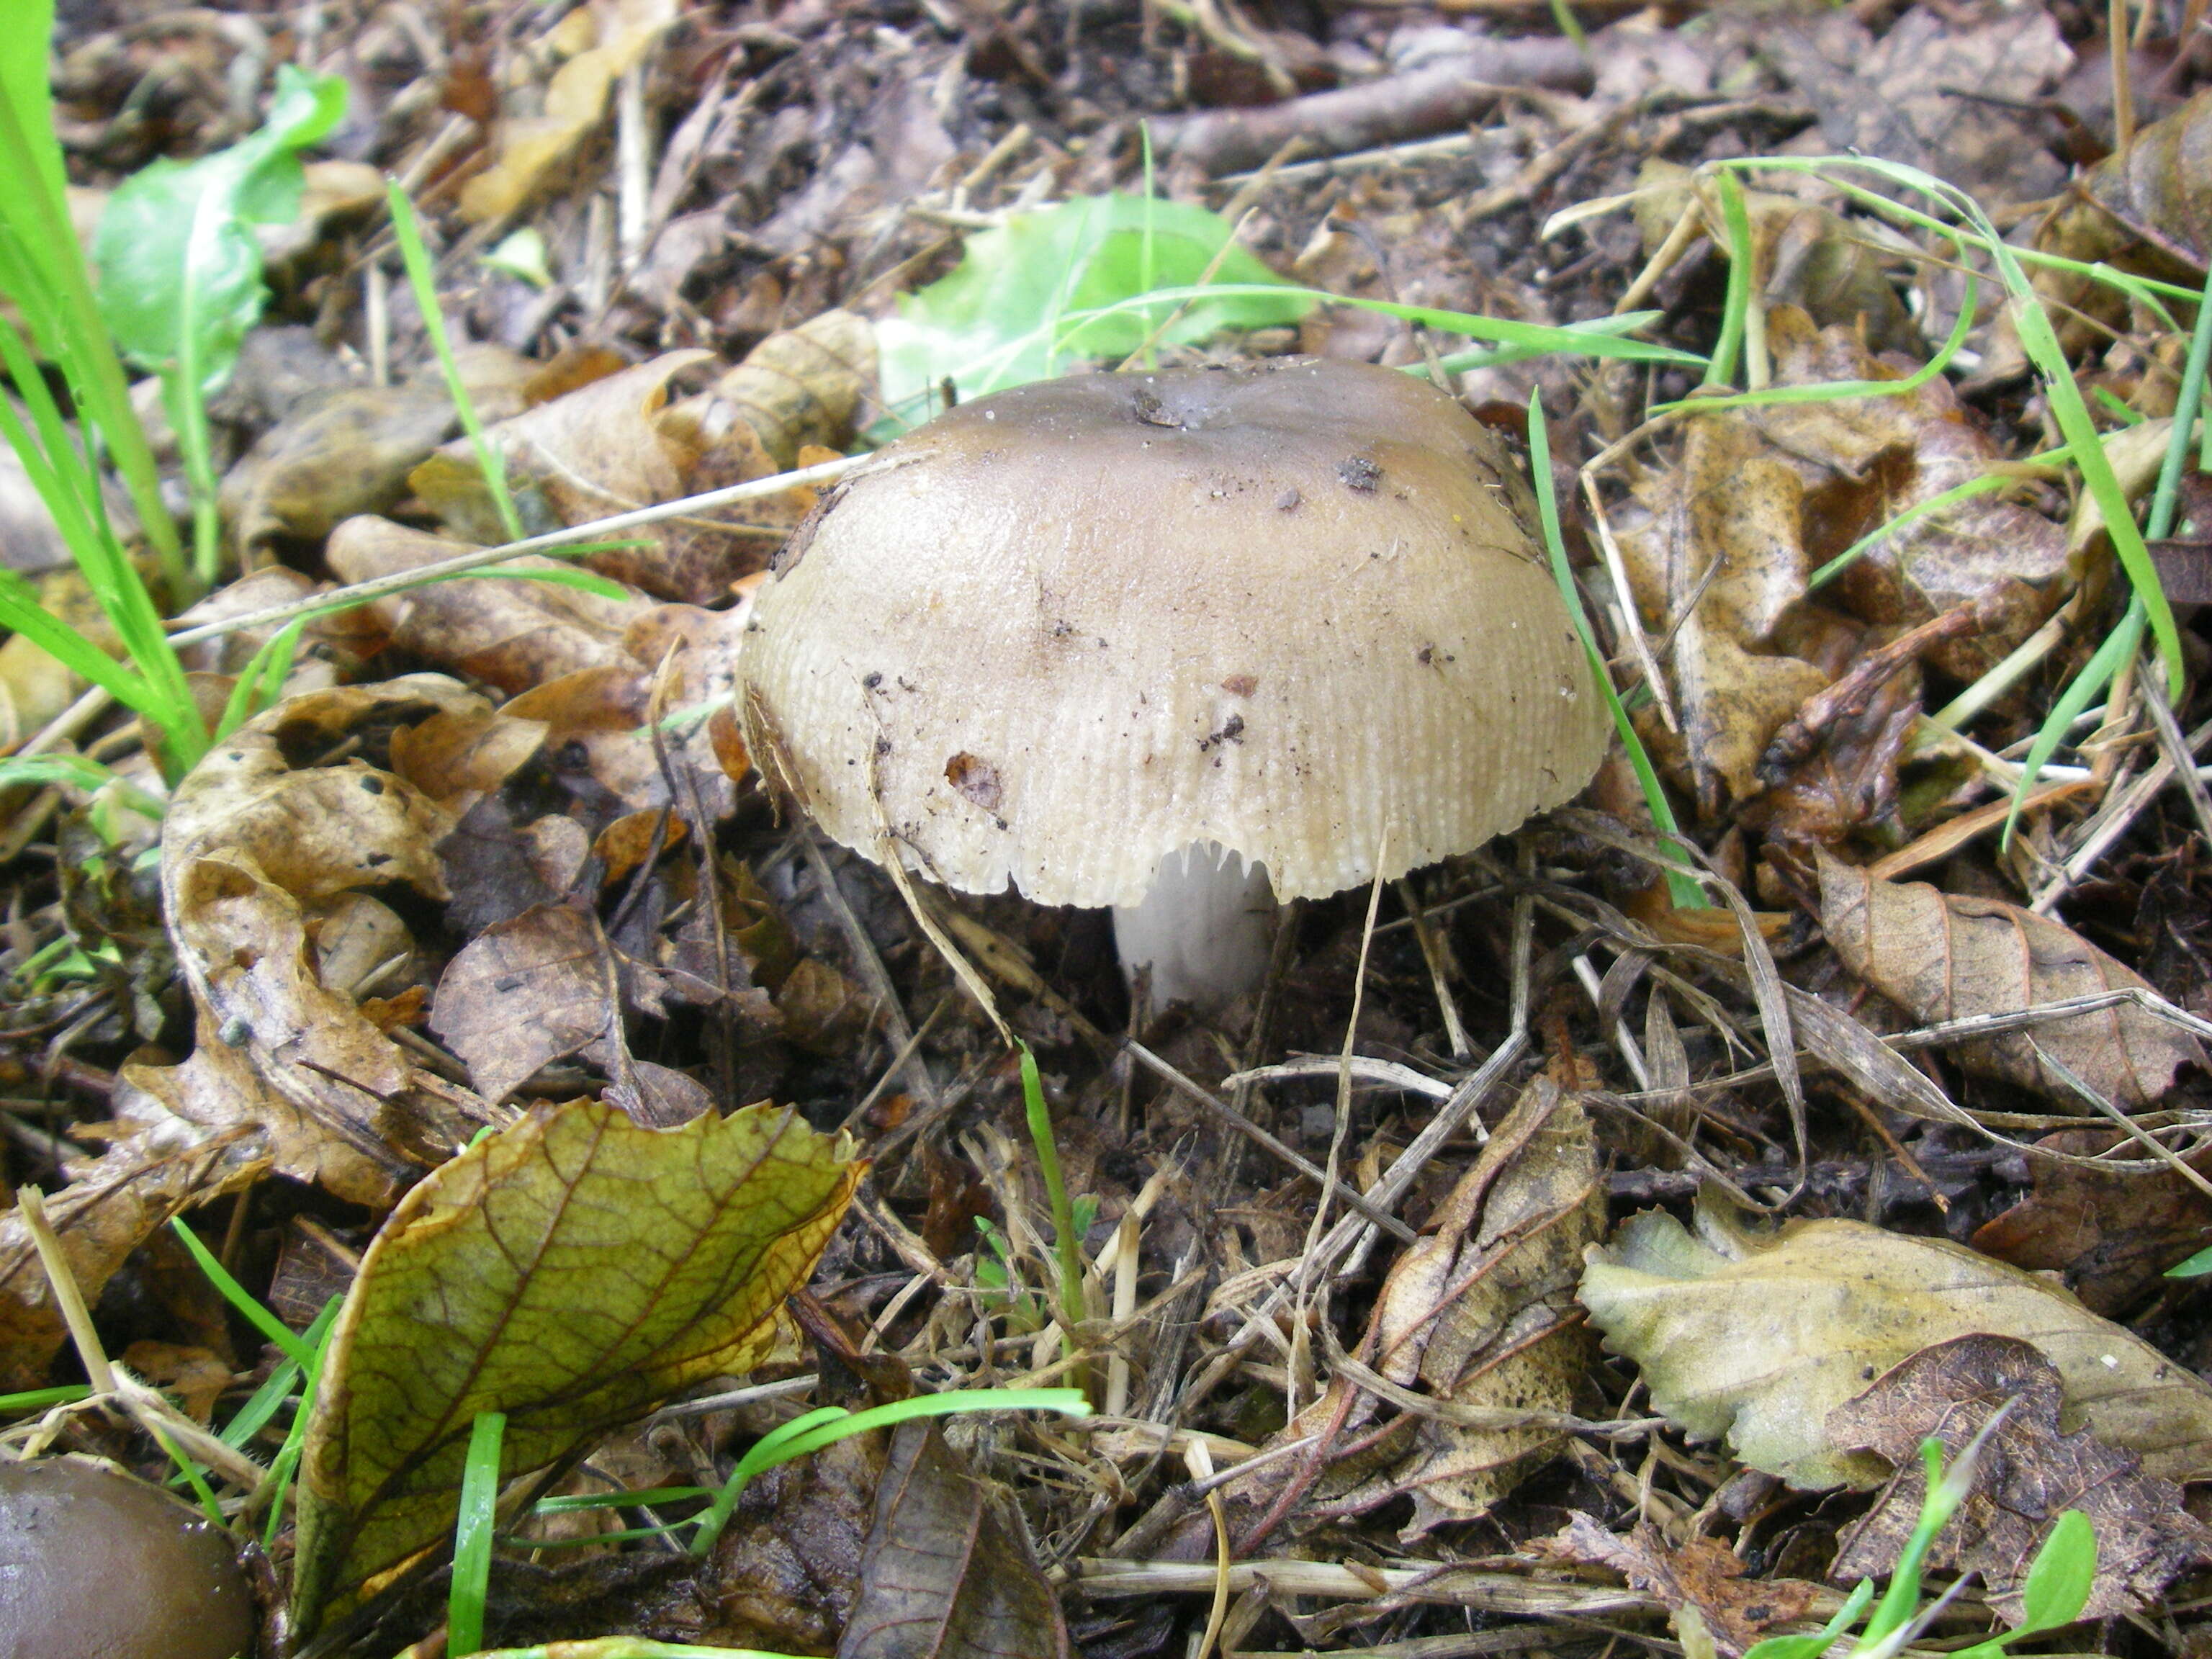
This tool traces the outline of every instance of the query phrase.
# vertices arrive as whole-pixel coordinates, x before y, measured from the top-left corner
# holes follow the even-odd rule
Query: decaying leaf
[[[1633,1586],[1656,1595],[1679,1618],[1691,1610],[1722,1655],[1739,1656],[1771,1626],[1802,1619],[1818,1592],[1818,1586],[1801,1580],[1745,1577],[1747,1565],[1725,1545],[1711,1539],[1692,1539],[1678,1549],[1670,1547],[1654,1528],[1641,1523],[1626,1535],[1612,1534],[1595,1517],[1577,1511],[1558,1538],[1547,1541],[1547,1552],[1617,1571]]]
[[[479,678],[504,691],[518,692],[575,670],[628,660],[620,643],[623,630],[647,602],[614,600],[571,586],[538,580],[490,576],[428,585],[372,602],[370,605],[401,647],[447,667]],[[327,559],[332,571],[349,584],[398,574],[469,552],[470,544],[426,534],[380,518],[358,517],[342,523],[330,538]],[[524,558],[511,562],[515,568],[548,570],[562,568],[554,561]]]
[[[471,1080],[486,1099],[499,1103],[543,1066],[576,1053],[607,1033],[612,1015],[607,976],[612,967],[603,937],[590,916],[568,905],[540,904],[485,931],[455,956],[441,977],[432,1006],[431,1027],[469,1066]]]
[[[2089,1313],[2060,1287],[1945,1240],[1910,1237],[1842,1219],[1797,1221],[1764,1238],[1749,1235],[1711,1205],[1700,1204],[1697,1237],[1664,1212],[1645,1212],[1624,1223],[1610,1245],[1590,1249],[1580,1295],[1612,1348],[1639,1364],[1656,1408],[1699,1437],[1725,1438],[1742,1462],[1808,1489],[1880,1484],[1888,1472],[1880,1460],[1829,1438],[1826,1415],[1887,1369],[1928,1345],[1978,1332],[2028,1340],[2058,1368],[2068,1411],[2106,1444],[2136,1453],[2148,1473],[2183,1480],[2212,1471],[2212,1386],[2124,1329]]]
[[[1927,660],[1954,678],[1972,680],[2035,627],[2062,597],[2069,568],[2061,526],[2027,507],[1984,494],[1917,520],[1875,544],[1814,600],[1806,594],[1809,573],[1906,509],[1985,471],[1998,456],[1992,441],[1939,379],[1910,394],[1759,406],[1689,418],[1679,463],[1637,482],[1635,503],[1618,516],[1620,544],[1644,623],[1657,638],[1673,630],[1670,680],[1681,705],[1683,764],[1709,814],[1724,794],[1747,801],[1765,786],[1759,765],[1777,731],[1869,647],[1964,606],[1971,607],[1972,630],[1929,638]],[[1768,314],[1775,386],[1900,378],[1898,365],[1869,355],[1850,330],[1816,330],[1802,311],[1783,305]]]
[[[2129,147],[2092,167],[2051,211],[2036,233],[2037,248],[2087,263],[2102,262],[2124,272],[2200,287],[2206,252],[2212,251],[2212,170],[2206,160],[2212,145],[2212,90],[2200,90],[2182,108],[2138,131]],[[2039,269],[2033,279],[2038,290],[2051,301],[2062,343],[2074,350],[2103,337],[2069,312],[2077,310],[2112,327],[2125,326],[2126,297],[2085,273]]]
[[[2120,1318],[2160,1285],[2163,1272],[2199,1249],[2212,1232],[2212,1197],[2172,1168],[2122,1170],[2075,1162],[2109,1152],[2130,1159],[2142,1155],[2139,1146],[2117,1132],[2101,1127],[2063,1131],[2039,1141],[2038,1146],[2069,1158],[2030,1158],[2030,1194],[1984,1224],[1970,1241],[1977,1249],[2027,1270],[2062,1273],[2067,1285],[2093,1312]],[[2187,1159],[2201,1173],[2212,1165],[2212,1158],[2200,1152]]]
[[[1944,893],[1925,884],[1876,881],[1862,870],[1824,855],[1820,865],[1823,927],[1845,966],[1875,989],[1923,1021],[2021,1011],[2071,997],[2130,988],[2149,988],[2142,979],[2063,925],[2002,901]],[[2063,1109],[2087,1110],[2087,1103],[2038,1057],[2038,1048],[2116,1105],[2136,1109],[2160,1101],[2183,1066],[2205,1066],[2204,1052],[2194,1037],[2132,1004],[2122,1005],[1958,1046],[1950,1051],[1964,1068],[2039,1091]]]
[[[1067,1659],[1073,1650],[1057,1596],[1035,1564],[1022,1531],[997,1516],[992,1495],[931,1421],[916,1421],[896,1430],[877,1495],[873,1522],[865,1548],[860,1591],[836,1650],[836,1659],[915,1659],[926,1654],[1022,1655],[1022,1659]]]
[[[348,517],[386,511],[405,493],[407,477],[457,427],[453,397],[435,371],[398,385],[348,386],[307,397],[241,457],[222,480],[220,506],[237,545],[251,549],[278,536],[319,541]],[[477,346],[457,355],[464,384],[481,420],[495,422],[521,411],[523,380],[535,365],[497,348]]]
[[[612,87],[625,69],[641,60],[679,10],[675,0],[591,0],[549,32],[541,50],[559,60],[544,89],[518,86],[509,94],[507,108],[495,131],[495,163],[465,185],[459,197],[463,214],[477,223],[501,221],[548,188],[600,123]]]
[[[776,472],[783,465],[769,445],[796,443],[792,459],[835,459],[804,447],[816,432],[843,437],[862,390],[861,372],[838,354],[866,351],[865,324],[835,312],[801,330],[773,337],[707,392],[669,403],[677,378],[711,360],[705,351],[677,351],[591,382],[490,428],[487,437],[505,462],[517,509],[532,532],[578,524]],[[699,605],[726,597],[732,581],[765,568],[767,557],[813,506],[814,492],[805,489],[633,529],[623,544],[589,555],[585,562],[599,573],[666,598]],[[415,491],[460,537],[488,544],[504,539],[504,530],[472,447],[460,440],[429,456],[409,477]]]
[[[694,488],[703,489],[791,469],[807,448],[837,447],[852,434],[861,399],[876,381],[877,362],[874,328],[868,319],[849,311],[834,308],[765,338],[706,391],[672,407],[659,423],[665,436],[696,432],[692,445],[703,457],[723,447],[742,461],[727,475],[699,480]],[[750,509],[755,520],[770,503],[762,502]]]
[[[1591,1356],[1587,1333],[1571,1309],[1577,1254],[1601,1227],[1603,1203],[1589,1121],[1579,1103],[1540,1076],[1528,1085],[1439,1211],[1434,1224],[1395,1267],[1378,1303],[1370,1340],[1354,1355],[1339,1356],[1338,1372],[1320,1396],[1268,1443],[1273,1446],[1326,1431],[1336,1445],[1312,1495],[1337,1512],[1363,1512],[1409,1494],[1415,1506],[1407,1535],[1483,1514],[1560,1446],[1557,1416],[1569,1413]],[[1270,1459],[1224,1489],[1235,1517],[1267,1512],[1298,1465]],[[1404,1408],[1376,1429],[1389,1402]]]
[[[1589,1120],[1578,1102],[1540,1079],[1535,1081],[1389,1276],[1377,1311],[1378,1371],[1394,1382],[1462,1407],[1567,1413],[1594,1354],[1573,1297],[1583,1252],[1604,1230],[1604,1202]],[[1415,1512],[1401,1536],[1416,1538],[1439,1523],[1480,1517],[1560,1446],[1559,1431],[1549,1427],[1486,1426],[1426,1417],[1415,1432],[1415,1449],[1380,1480],[1392,1492],[1410,1492]]]
[[[652,1614],[645,1632],[663,1640],[788,1653],[820,1652],[834,1648],[856,1601],[885,1456],[886,1435],[852,1436],[798,1461],[766,1471],[748,1486],[709,1559],[689,1577],[684,1593]]]
[[[694,1380],[750,1369],[768,1350],[776,1307],[807,1275],[841,1217],[860,1170],[844,1139],[815,1133],[793,1113],[763,1105],[665,1130],[640,1129],[615,1108],[583,1102],[538,1109],[441,1167],[403,1199],[373,1243],[335,1328],[304,1455],[294,1613],[302,1632],[351,1601],[364,1583],[452,1533],[463,1454],[477,1413],[506,1412],[503,1468],[516,1472],[544,1468]]]
[[[1832,210],[1802,198],[1748,189],[1743,192],[1761,289],[1768,304],[1790,304],[1803,309],[1819,327],[1835,325],[1862,331],[1868,348],[1875,352],[1922,353],[1925,344],[1885,270],[1884,256],[1863,234]],[[1639,167],[1634,215],[1648,254],[1658,251],[1694,200],[1708,238],[1719,249],[1728,248],[1727,232],[1714,201],[1697,192],[1691,169],[1656,156]]]
[[[70,1184],[46,1198],[46,1210],[79,1288],[92,1303],[132,1251],[183,1208],[248,1184],[267,1167],[258,1135],[239,1122],[205,1127],[185,1120],[125,1086],[114,1095],[115,1122],[104,1126],[114,1138],[100,1158],[75,1160],[66,1169]],[[40,1387],[48,1380],[48,1367],[67,1337],[66,1327],[20,1210],[0,1211],[0,1391]]]
[[[2094,1525],[2098,1566],[2083,1618],[2105,1620],[2141,1611],[2182,1571],[2212,1556],[2212,1530],[2186,1512],[2179,1485],[2142,1472],[2136,1456],[2108,1448],[2087,1430],[2061,1433],[2062,1380],[2058,1370],[2029,1342],[1993,1335],[1970,1335],[1929,1347],[1890,1370],[1863,1394],[1829,1412],[1826,1428],[1834,1444],[1871,1448],[1897,1468],[1899,1477],[1846,1540],[1830,1574],[1838,1583],[1890,1571],[1918,1517],[1926,1480],[1917,1447],[1931,1433],[1944,1441],[1947,1458],[1955,1459],[2002,1407],[2014,1402],[2004,1421],[1982,1448],[1971,1493],[1929,1552],[1930,1565],[1980,1575],[1990,1606],[2014,1625],[2021,1622],[2020,1587],[2049,1528],[2067,1509],[2080,1509]]]
[[[326,978],[320,938],[324,921],[364,890],[399,886],[435,901],[447,896],[434,848],[451,822],[445,809],[413,786],[351,754],[350,738],[360,731],[485,707],[481,698],[441,677],[420,675],[378,685],[316,691],[285,700],[219,743],[176,790],[162,844],[162,891],[180,969],[197,1010],[196,1053],[179,1067],[126,1066],[125,1078],[177,1115],[210,1128],[252,1124],[278,1171],[372,1207],[388,1205],[413,1175],[448,1158],[483,1119],[483,1106],[422,1070],[356,1004],[352,987]]]
[[[1970,13],[1922,3],[1905,12],[1876,37],[1853,13],[1832,10],[1806,23],[1786,20],[1759,33],[1759,51],[1773,58],[1814,106],[1831,153],[1853,151],[1921,168],[1973,193],[1988,207],[2045,198],[2063,187],[2065,170],[2045,147],[2045,128],[2032,108],[2075,61],[2052,14],[2039,5]]]

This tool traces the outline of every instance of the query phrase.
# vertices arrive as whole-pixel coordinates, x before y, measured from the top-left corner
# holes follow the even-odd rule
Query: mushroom
[[[1583,650],[1534,535],[1530,490],[1501,441],[1441,391],[1397,371],[1331,361],[1283,358],[1243,367],[1089,374],[1024,386],[958,407],[891,444],[833,488],[778,556],[757,599],[739,662],[743,727],[766,780],[838,842],[879,861],[895,844],[907,866],[965,892],[1019,891],[1041,904],[1113,907],[1126,971],[1149,967],[1154,998],[1216,1008],[1262,975],[1274,898],[1325,896],[1466,851],[1579,791],[1601,760],[1608,730]]]
[[[35,1462],[0,1461],[0,1659],[229,1659],[252,1650],[256,1605],[226,1535],[156,1487],[84,1460],[60,1457]]]

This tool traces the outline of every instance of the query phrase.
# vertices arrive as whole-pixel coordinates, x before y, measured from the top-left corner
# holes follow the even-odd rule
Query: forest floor
[[[51,62],[54,125],[108,314],[150,178],[187,224],[207,178],[143,171],[265,144],[234,358],[197,416],[138,394],[167,507],[219,553],[213,580],[159,587],[216,738],[197,762],[21,636],[1,655],[1,762],[0,1200],[0,1437],[20,1455],[93,1455],[165,1479],[175,1448],[249,1559],[264,1650],[386,1656],[576,1643],[574,1659],[725,1650],[847,1656],[1744,1655],[1808,1659],[1861,1580],[1905,1585],[1856,1652],[2203,1654],[2212,1641],[2212,1323],[2185,1263],[2212,1239],[2212,825],[2207,474],[2181,404],[2212,227],[2202,0],[1627,4],[1620,0],[678,0],[224,6],[61,0]],[[737,651],[779,550],[858,455],[996,387],[1085,368],[1243,363],[1296,354],[1407,369],[1444,384],[1517,461],[1547,453],[1560,557],[1632,732],[1572,799],[1481,848],[1279,911],[1265,983],[1208,1011],[1132,993],[1107,915],[899,879],[796,811]],[[0,464],[0,551],[52,613],[114,641],[23,466]],[[1082,1394],[858,1435],[755,1474],[803,1412],[1042,1388]],[[416,584],[427,566],[550,532],[502,577]],[[386,189],[398,181],[428,250],[410,280]],[[951,785],[996,812],[1000,776],[963,751]],[[453,1537],[502,1490],[489,1567]],[[262,137],[284,99],[321,100],[298,143]],[[1953,1475],[1933,1500],[1919,1449],[1935,1436]],[[751,1450],[726,1523],[696,1524]],[[1287,604],[1331,627],[1331,587]]]

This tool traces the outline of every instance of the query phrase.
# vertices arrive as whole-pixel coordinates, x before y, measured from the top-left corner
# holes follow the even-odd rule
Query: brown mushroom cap
[[[1579,641],[1537,545],[1528,487],[1499,441],[1439,390],[1392,369],[1295,358],[1239,368],[1085,375],[1025,386],[957,408],[890,446],[834,489],[784,550],[760,594],[741,661],[746,728],[757,764],[837,841],[873,856],[886,818],[916,868],[958,890],[996,892],[1011,880],[1038,902],[1091,906],[1139,902],[1165,854],[1207,841],[1266,865],[1279,897],[1321,896],[1391,875],[1467,850],[1578,791],[1601,758],[1607,727]]]
[[[63,1457],[29,1462],[0,1461],[0,1659],[228,1659],[253,1649],[255,1604],[228,1537],[154,1486],[82,1460]]]

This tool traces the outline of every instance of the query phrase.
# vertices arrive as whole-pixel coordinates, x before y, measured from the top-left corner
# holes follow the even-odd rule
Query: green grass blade
[[[1754,258],[1747,206],[1741,185],[1731,173],[1722,172],[1715,177],[1729,249],[1729,271],[1724,295],[1721,331],[1705,373],[1705,385],[1710,387],[1734,384],[1747,327]]]
[[[397,179],[389,185],[387,198],[395,234],[413,295],[448,390],[508,539],[520,542],[526,535],[507,483],[504,460],[493,447],[456,363],[436,294],[434,274],[411,203]]]
[[[1357,296],[1339,295],[1282,283],[1235,283],[1169,288],[1105,306],[1066,313],[1064,320],[1077,324],[1150,304],[1202,298],[1291,298],[1369,311],[1517,349],[1528,356],[1561,353],[1704,368],[1708,360],[1670,347],[1622,337],[1623,330],[1650,320],[1656,313],[1644,313],[1566,325],[1537,325],[1437,307]]]
[[[1552,474],[1548,431],[1539,393],[1532,393],[1527,416],[1531,471],[1548,562],[1585,652],[1595,683],[1642,789],[1662,843],[1677,842],[1684,839],[1662,785],[1627,711],[1614,688],[1566,558]],[[1700,883],[1670,863],[1662,868],[1672,903],[1679,909],[1704,908],[1705,901]]]
[[[1033,1053],[1024,1042],[1018,1052],[1027,1125],[1047,1191],[1055,1231],[1055,1250],[1060,1273],[1062,1315],[1071,1327],[1088,1317],[1081,1242],[1076,1230],[1073,1209]],[[1075,1334],[1071,1328],[1066,1334],[1072,1347]]]
[[[186,577],[177,530],[161,499],[158,469],[98,304],[66,205],[64,168],[52,122],[47,63],[52,29],[52,0],[13,0],[8,22],[0,26],[0,221],[15,244],[8,297],[15,300],[41,349],[62,368],[77,405],[99,429],[165,574],[181,586]]]
[[[479,1413],[473,1421],[464,1465],[456,1528],[448,1608],[447,1654],[459,1659],[482,1650],[484,1612],[495,1532],[494,1522],[500,1484],[501,1456],[507,1418],[502,1412]]]
[[[303,1370],[313,1363],[314,1351],[311,1344],[292,1332],[281,1320],[244,1288],[202,1243],[180,1216],[172,1218],[171,1226],[204,1273],[226,1301]]]

